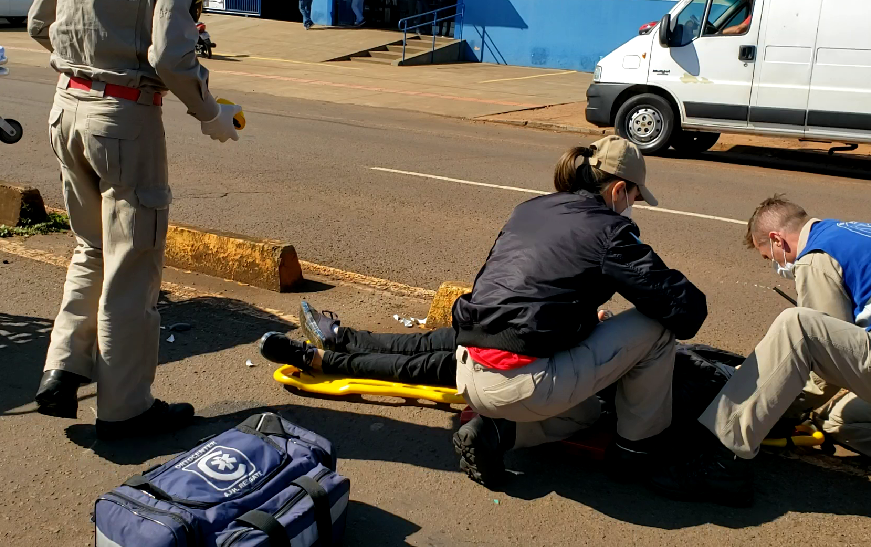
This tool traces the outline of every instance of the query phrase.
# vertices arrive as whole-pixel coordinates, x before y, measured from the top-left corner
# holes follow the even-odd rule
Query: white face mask
[[[629,202],[628,197],[628,192],[629,191],[625,192],[627,205],[625,209],[621,212],[619,214],[627,218],[631,218],[632,216],[632,206]],[[616,212],[616,208],[612,209]]]
[[[794,279],[794,271],[793,271],[795,264],[786,261],[786,255],[785,250],[783,250],[784,260],[784,265],[782,266],[778,263],[774,257],[773,246],[773,241],[769,240],[773,266],[776,273],[780,276],[787,279]]]

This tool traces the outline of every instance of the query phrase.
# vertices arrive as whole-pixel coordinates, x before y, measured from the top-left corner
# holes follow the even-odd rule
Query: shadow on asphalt
[[[743,145],[738,145],[724,151],[711,151],[696,155],[683,155],[671,149],[662,153],[662,157],[695,159],[703,161],[754,166],[758,167],[824,175],[846,177],[864,180],[871,180],[871,159],[867,156],[846,155],[836,153],[830,157],[826,152],[814,150],[793,150]]]
[[[526,449],[511,454],[505,463],[512,469],[522,468],[525,473],[513,478],[504,490],[507,495],[528,500],[537,499],[553,493],[580,503],[618,520],[644,526],[669,530],[689,528],[709,523],[733,529],[752,527],[778,519],[788,513],[814,513],[871,517],[871,505],[867,501],[871,495],[871,485],[867,478],[819,467],[799,460],[763,453],[755,460],[755,505],[745,509],[730,508],[708,503],[679,502],[666,499],[637,484],[617,484],[604,475],[600,462],[568,456],[557,444],[536,449]]]
[[[204,355],[255,342],[267,331],[290,331],[297,326],[278,317],[259,310],[240,300],[214,297],[200,297],[176,302],[168,300],[166,293],[161,293],[158,306],[161,312],[161,324],[167,326],[182,322],[190,325],[192,329],[182,332],[161,331],[159,361],[161,365],[180,361],[195,355]],[[0,313],[0,350],[3,356],[1,370],[5,380],[0,385],[0,415],[15,415],[35,412],[35,404],[14,412],[8,411],[31,403],[41,377],[53,323],[52,319],[16,316]],[[175,342],[166,342],[171,334]],[[80,401],[93,396],[82,395]]]
[[[90,448],[100,457],[119,465],[140,465],[154,458],[171,455],[190,449],[203,439],[222,432],[237,425],[253,414],[265,412],[275,412],[297,425],[310,429],[331,440],[337,449],[340,459],[391,461],[437,470],[452,471],[458,469],[451,442],[452,431],[459,426],[459,415],[455,415],[454,427],[446,429],[415,424],[375,415],[359,414],[318,407],[301,406],[293,404],[270,406],[234,401],[198,410],[198,416],[192,425],[176,433],[147,439],[133,439],[115,442],[97,441],[91,424],[75,424],[66,428],[66,435],[71,441],[84,448]]]
[[[405,539],[421,529],[418,525],[384,510],[352,499],[349,504],[348,517],[346,528],[349,532],[345,535],[343,545],[347,547],[372,545],[373,538],[377,538],[377,545],[388,547],[410,545]]]
[[[569,455],[559,444],[511,452],[506,460],[508,468],[522,471],[511,479],[504,490],[506,495],[525,500],[534,500],[554,493],[592,508],[615,519],[643,526],[670,530],[694,527],[708,523],[735,529],[757,526],[777,519],[790,512],[864,516],[871,517],[871,485],[866,478],[818,467],[800,460],[762,453],[756,463],[756,503],[751,509],[736,509],[712,505],[668,501],[639,485],[614,483],[602,473],[600,462]],[[292,404],[269,407],[250,403],[228,402],[204,410],[194,425],[171,436],[114,443],[97,442],[93,435],[93,427],[79,424],[67,428],[67,437],[79,446],[90,448],[99,456],[114,463],[126,465],[142,464],[153,458],[172,455],[195,446],[199,441],[236,425],[252,414],[268,411],[276,412],[292,422],[318,432],[333,441],[341,459],[390,461],[443,471],[458,471],[450,439],[452,430],[431,427],[381,417]],[[403,544],[400,540],[409,534],[400,528],[385,545]],[[382,516],[384,526],[391,525],[391,516]]]
[[[0,313],[0,353],[3,357],[0,361],[0,372],[4,378],[0,385],[0,416],[10,410],[31,402],[40,378],[54,320],[35,317],[20,316]]]

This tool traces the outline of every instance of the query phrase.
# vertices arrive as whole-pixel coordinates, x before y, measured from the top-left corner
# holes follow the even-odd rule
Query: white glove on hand
[[[239,135],[233,124],[233,117],[243,109],[238,105],[233,105],[219,104],[219,113],[213,120],[206,122],[201,122],[202,133],[210,136],[212,140],[217,140],[223,143],[230,139],[237,141],[239,140]]]

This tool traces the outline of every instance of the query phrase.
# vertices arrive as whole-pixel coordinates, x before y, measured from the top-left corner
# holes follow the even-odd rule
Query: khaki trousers
[[[855,393],[849,392],[842,392],[819,410],[819,424],[825,432],[840,444],[871,458],[871,403],[857,397]]]
[[[66,90],[62,77],[50,117],[51,144],[60,163],[64,198],[77,245],[68,270],[60,312],[56,318],[44,370],[64,369],[97,381],[97,412],[99,420],[120,421],[139,415],[152,405],[151,387],[157,366],[160,318],[156,308],[159,294],[168,219],[169,194],[165,141],[160,107],[98,96],[99,92]]]
[[[871,401],[871,334],[858,326],[807,308],[792,308],[781,313],[754,351],[741,366],[698,420],[719,438],[723,444],[739,456],[748,459],[755,456],[763,439],[804,388],[812,371],[828,383],[848,389],[864,401]]]
[[[619,314],[599,324],[581,345],[514,370],[504,371],[488,368],[474,361],[464,347],[458,347],[457,386],[469,405],[481,415],[517,422],[515,447],[532,446],[564,439],[595,422],[599,415],[599,402],[595,395],[610,384],[618,383],[616,398],[617,428],[619,434],[628,440],[639,440],[661,433],[671,423],[671,394],[675,347],[673,335],[657,322],[632,309]]]

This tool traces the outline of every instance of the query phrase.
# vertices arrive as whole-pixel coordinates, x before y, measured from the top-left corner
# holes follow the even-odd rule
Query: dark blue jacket
[[[649,246],[640,241],[638,227],[628,219],[613,212],[600,196],[581,191],[577,193],[560,192],[532,199],[518,206],[499,235],[475,281],[472,292],[459,298],[453,307],[453,323],[459,345],[502,350],[535,357],[545,357],[580,344],[598,323],[597,310],[617,292],[647,316],[660,322],[680,339],[693,338],[707,317],[706,296],[679,271],[668,268]]]

